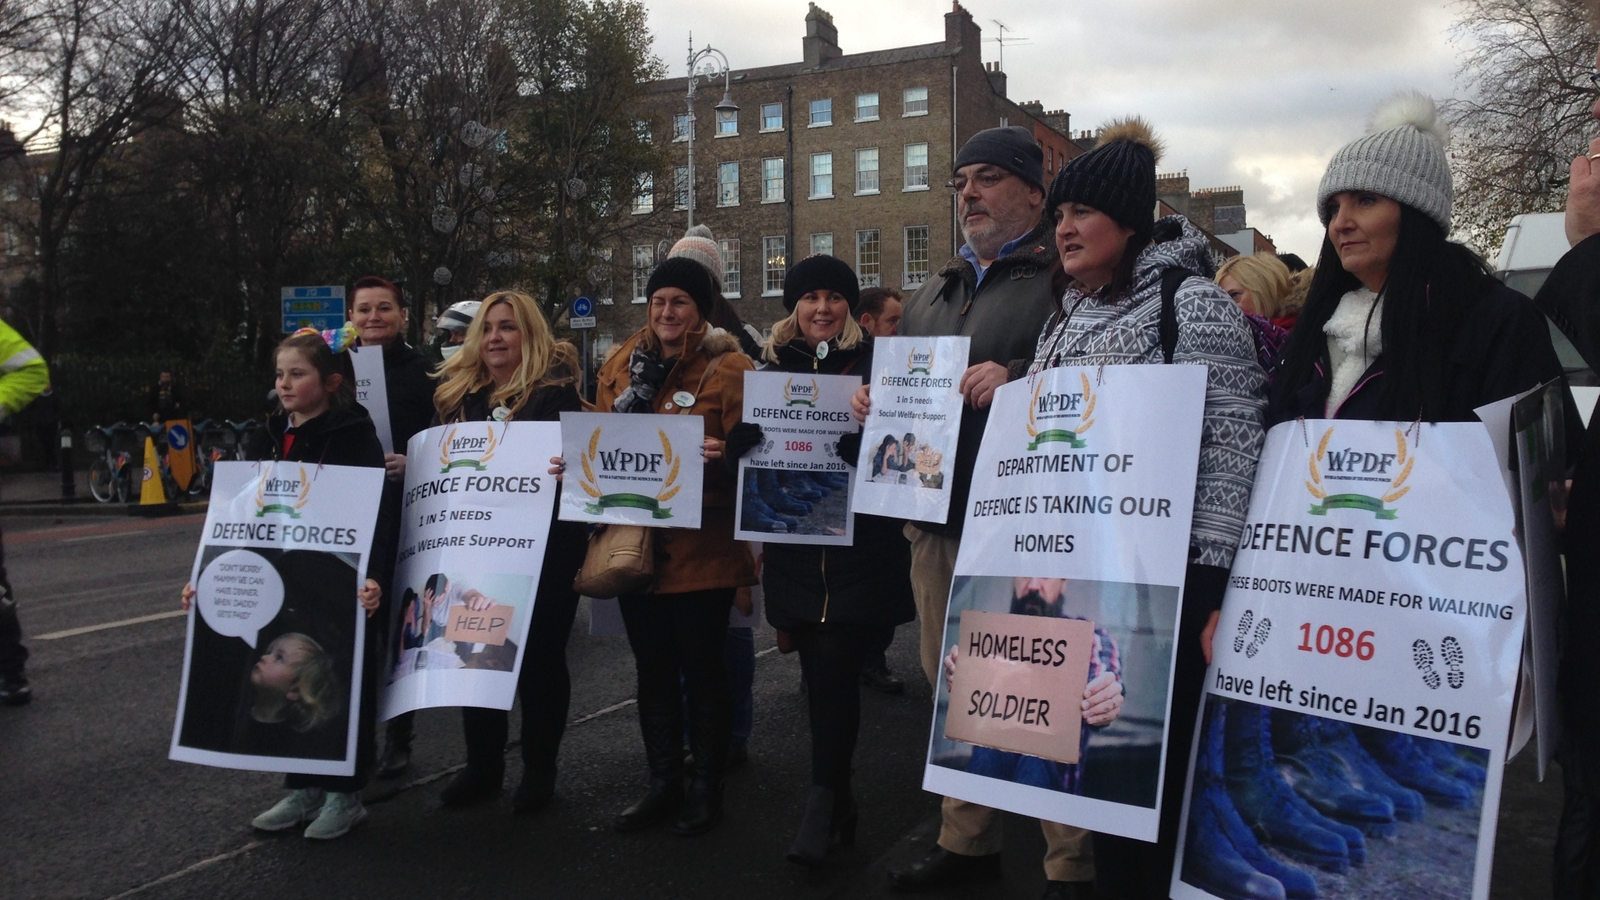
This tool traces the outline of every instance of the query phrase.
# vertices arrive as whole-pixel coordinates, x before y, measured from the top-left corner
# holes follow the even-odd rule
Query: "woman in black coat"
[[[435,386],[428,359],[404,340],[409,315],[400,287],[381,277],[368,275],[356,280],[351,290],[351,324],[355,327],[359,346],[381,348],[385,376],[386,402],[392,451],[384,455],[388,491],[398,493],[404,485],[407,445],[413,436],[431,426],[434,417],[433,398]],[[409,767],[415,713],[407,712],[392,718],[386,723],[385,743],[376,774],[381,779],[398,777]],[[396,636],[390,635],[389,644],[394,644]]]
[[[435,397],[436,424],[472,421],[559,421],[560,414],[583,409],[575,384],[578,364],[573,346],[555,341],[535,299],[521,292],[504,291],[486,297],[467,330],[462,349],[445,362]],[[570,699],[570,676],[566,663],[566,647],[580,598],[572,585],[586,553],[587,530],[583,524],[556,520],[557,495],[517,687],[523,705],[521,747],[525,773],[512,802],[515,812],[530,813],[544,808],[553,798],[559,745],[564,732]],[[463,725],[467,748],[467,765],[440,794],[446,807],[467,806],[493,797],[502,786],[508,729],[507,711],[463,706]]]
[[[900,533],[900,522],[876,516],[856,515],[853,545],[843,546],[767,543],[764,550],[763,581],[767,619],[774,627],[789,634],[803,661],[812,736],[812,781],[804,816],[787,858],[805,866],[821,865],[831,843],[852,844],[858,813],[850,788],[853,753],[859,731],[861,670],[864,658],[882,630],[911,620],[916,613],[905,574],[910,568],[909,546]],[[776,324],[763,355],[769,370],[810,374],[871,376],[871,338],[862,333],[852,313],[859,296],[858,278],[846,263],[831,256],[814,256],[800,262],[785,277],[784,303],[792,315]],[[735,459],[763,440],[759,425],[743,422],[728,433],[729,460]],[[843,438],[840,456],[853,463],[860,450],[860,433]]]

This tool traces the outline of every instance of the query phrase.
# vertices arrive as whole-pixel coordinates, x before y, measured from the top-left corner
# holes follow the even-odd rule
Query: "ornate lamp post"
[[[720,75],[724,81],[724,95],[714,108],[717,112],[736,112],[740,109],[731,99],[730,87],[731,69],[724,54],[709,45],[698,51],[694,51],[691,32],[689,45],[687,88],[688,120],[687,179],[687,223],[690,228],[694,225],[695,201],[695,175],[694,148],[696,120],[694,103],[697,83],[702,75],[710,83]]]

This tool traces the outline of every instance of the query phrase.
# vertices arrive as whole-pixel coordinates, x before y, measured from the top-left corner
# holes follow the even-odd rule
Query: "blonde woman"
[[[575,349],[567,342],[557,342],[535,300],[523,292],[503,291],[486,296],[467,329],[462,348],[439,368],[440,384],[434,395],[437,424],[473,421],[558,421],[561,412],[583,409],[575,385],[578,366]],[[517,688],[523,704],[522,733],[523,777],[512,804],[516,813],[533,813],[545,807],[554,796],[557,756],[568,713],[571,683],[564,653],[579,600],[572,584],[587,547],[584,525],[552,520]],[[462,711],[468,764],[440,794],[446,807],[462,807],[492,798],[502,787],[509,715],[504,711],[464,706]]]
[[[1215,282],[1239,307],[1252,331],[1257,351],[1257,359],[1267,377],[1270,388],[1282,346],[1292,325],[1280,325],[1277,320],[1293,287],[1293,279],[1286,265],[1273,254],[1261,253],[1251,256],[1240,256],[1229,260],[1218,269]]]

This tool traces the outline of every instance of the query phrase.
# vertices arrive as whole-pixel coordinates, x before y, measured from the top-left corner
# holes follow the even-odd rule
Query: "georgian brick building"
[[[845,55],[830,14],[813,4],[806,17],[801,62],[732,71],[729,90],[738,112],[715,111],[723,86],[720,80],[696,88],[693,185],[688,184],[687,158],[689,121],[683,77],[649,84],[639,126],[672,149],[672,173],[642,183],[625,236],[610,250],[612,279],[598,291],[595,359],[644,323],[645,283],[651,270],[687,228],[688,190],[694,191],[695,222],[711,228],[725,257],[724,293],[746,321],[763,330],[782,317],[781,287],[789,262],[816,253],[831,253],[854,266],[864,284],[914,289],[955,253],[960,241],[948,180],[956,151],[974,132],[999,125],[1028,126],[1043,147],[1047,181],[1064,162],[1085,151],[1070,139],[1070,115],[1037,102],[1015,103],[1006,97],[1006,73],[982,61],[982,30],[957,2],[945,17],[945,40],[935,43]]]

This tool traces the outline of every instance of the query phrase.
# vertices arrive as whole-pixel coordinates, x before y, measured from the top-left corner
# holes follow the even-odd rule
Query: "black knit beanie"
[[[953,173],[964,167],[975,164],[991,164],[1009,171],[1043,191],[1045,187],[1043,179],[1043,152],[1030,131],[1021,125],[986,129],[972,136],[958,152],[953,168]]]
[[[1099,144],[1093,150],[1066,163],[1058,172],[1049,190],[1045,214],[1051,218],[1062,203],[1081,203],[1106,214],[1119,224],[1142,234],[1148,234],[1153,227],[1157,200],[1155,167],[1162,148],[1143,119],[1134,118],[1113,124],[1102,131]]]
[[[714,290],[709,272],[703,265],[688,257],[670,257],[659,264],[652,272],[648,280],[645,295],[648,300],[662,287],[673,287],[682,290],[692,298],[702,318],[709,320],[714,302]]]
[[[837,257],[819,254],[805,258],[792,267],[786,275],[784,283],[783,306],[792,313],[801,297],[815,290],[827,290],[836,292],[845,297],[853,313],[859,301],[860,290],[857,275],[847,263]]]

